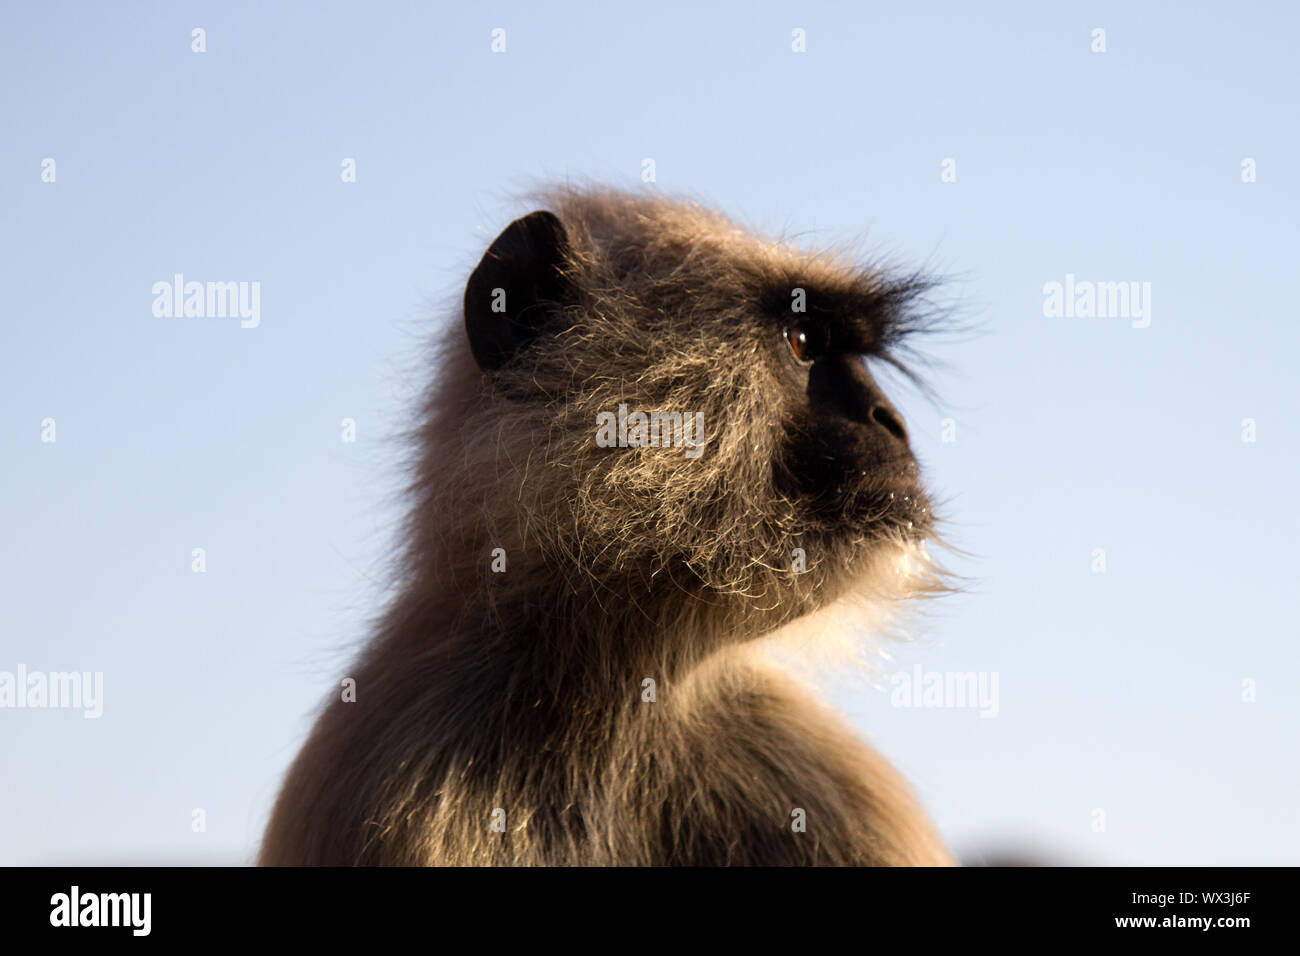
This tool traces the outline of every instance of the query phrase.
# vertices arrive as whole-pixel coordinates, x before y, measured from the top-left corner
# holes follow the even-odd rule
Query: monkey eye
[[[783,336],[796,360],[805,365],[810,364],[826,355],[828,344],[828,334],[823,327],[816,325],[791,324],[783,329]]]

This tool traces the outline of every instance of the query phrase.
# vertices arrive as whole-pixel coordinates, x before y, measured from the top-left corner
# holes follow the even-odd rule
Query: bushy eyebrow
[[[900,367],[904,341],[913,334],[930,330],[938,323],[933,311],[926,303],[926,295],[937,283],[925,274],[916,273],[900,277],[864,275],[835,287],[789,280],[769,283],[760,296],[761,310],[779,323],[788,323],[793,317],[822,324],[832,332],[839,348],[846,352],[882,358]],[[803,307],[801,312],[794,311],[797,302]]]

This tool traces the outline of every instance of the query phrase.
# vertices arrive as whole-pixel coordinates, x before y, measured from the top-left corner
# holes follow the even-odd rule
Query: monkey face
[[[774,488],[804,508],[808,527],[829,540],[841,534],[923,539],[931,528],[931,513],[901,415],[877,385],[866,364],[871,348],[865,336],[847,330],[863,321],[847,314],[821,310],[822,316],[790,315],[782,316],[785,373],[791,384],[781,446],[774,465]]]
[[[552,199],[558,212],[536,212],[508,226],[482,259],[465,290],[465,323],[471,350],[489,385],[464,414],[479,430],[505,436],[503,420],[520,428],[492,460],[522,462],[499,486],[478,489],[497,505],[466,504],[480,514],[510,513],[538,539],[532,543],[560,574],[570,563],[607,584],[615,573],[647,581],[667,575],[677,588],[698,587],[794,616],[832,595],[884,552],[918,544],[931,530],[930,512],[902,418],[867,370],[867,358],[897,364],[896,346],[913,321],[906,306],[927,286],[915,276],[895,282],[836,259],[762,241],[696,206],[617,194],[562,193]],[[600,440],[599,422],[637,414],[663,413],[703,425],[698,447]],[[806,555],[806,565],[790,561],[796,550]],[[621,418],[612,435],[626,437]]]

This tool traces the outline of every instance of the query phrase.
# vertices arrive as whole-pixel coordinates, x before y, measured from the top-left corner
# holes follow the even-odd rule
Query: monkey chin
[[[831,546],[833,559],[806,611],[755,643],[755,650],[815,684],[868,682],[876,685],[892,660],[888,647],[895,641],[910,641],[922,601],[951,591],[947,575],[931,554],[931,543],[937,543],[929,510],[922,495],[906,495],[897,492],[892,504],[886,493],[887,511],[872,510],[873,520],[840,535]]]

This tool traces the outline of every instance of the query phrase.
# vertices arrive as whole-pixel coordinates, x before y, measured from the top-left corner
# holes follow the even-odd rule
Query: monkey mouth
[[[920,540],[929,536],[933,526],[933,516],[928,500],[918,485],[907,484],[892,490],[874,488],[867,492],[853,495],[846,505],[842,515],[849,526],[859,531],[877,532],[892,537],[902,537],[909,540]]]
[[[934,521],[930,503],[925,493],[916,464],[910,457],[894,463],[876,463],[870,468],[845,469],[838,480],[824,484],[813,492],[802,496],[812,518],[831,533],[842,532],[855,536],[880,534],[895,538],[922,539],[930,534]]]
[[[933,529],[934,519],[928,500],[921,494],[903,495],[898,499],[898,530],[906,538],[913,541],[918,541],[929,537]]]

